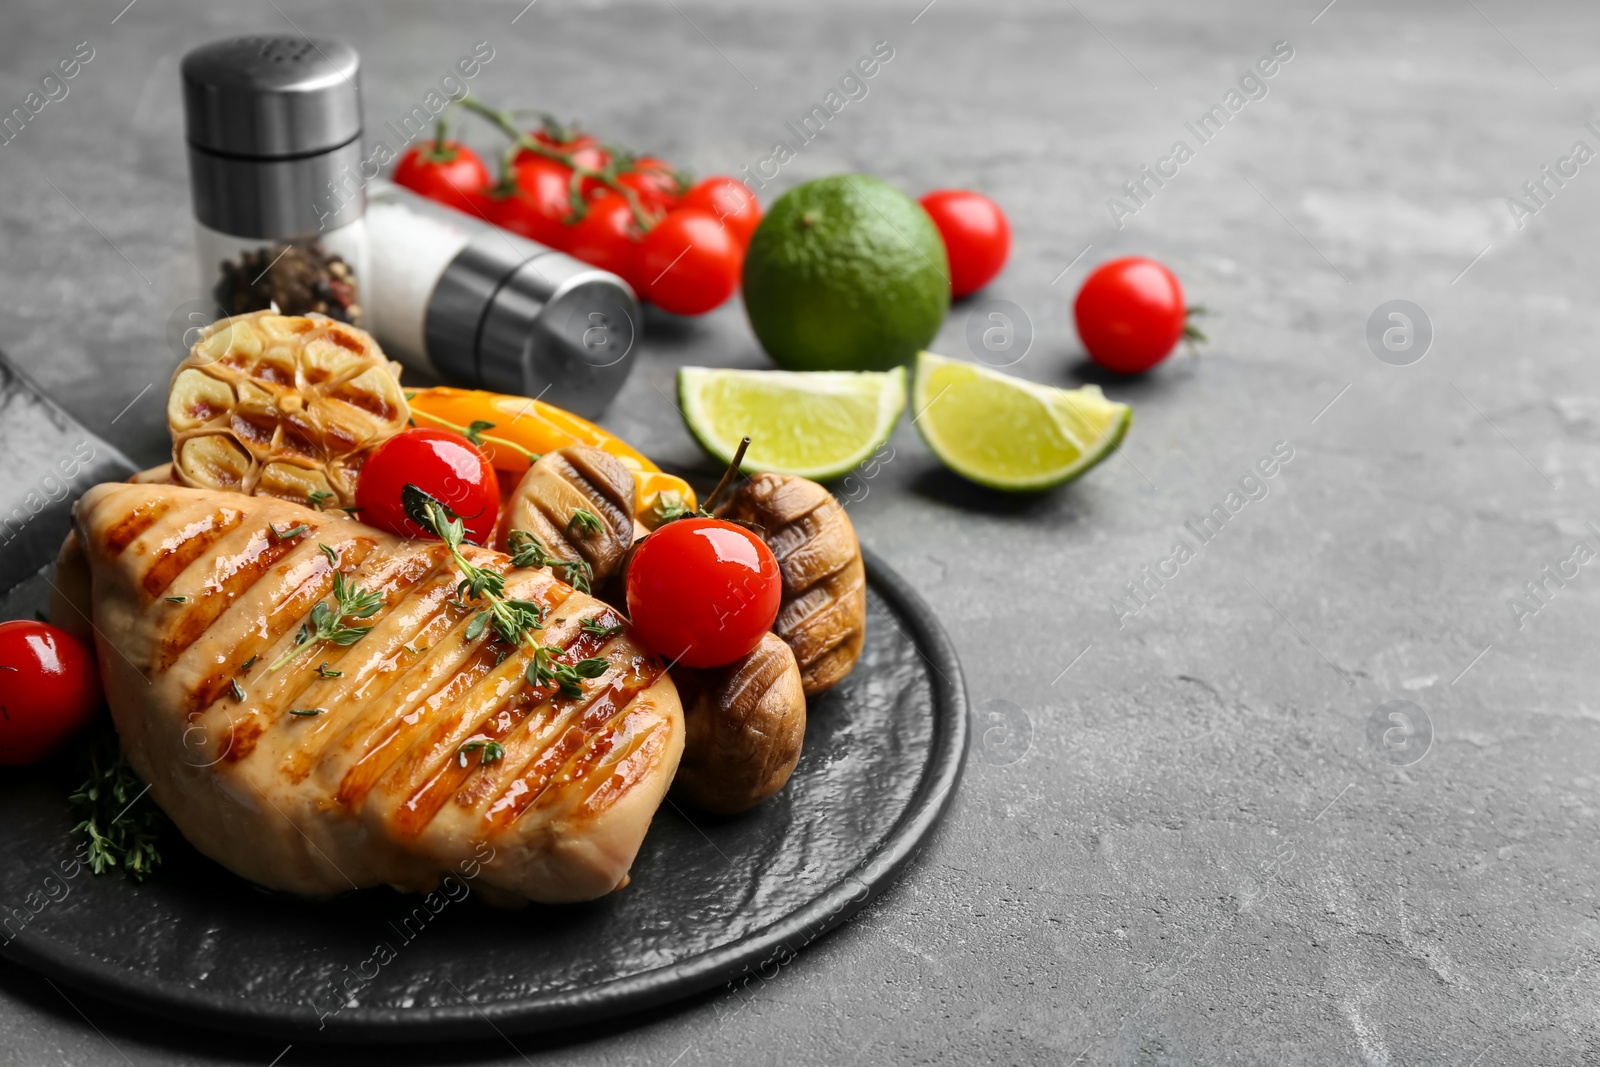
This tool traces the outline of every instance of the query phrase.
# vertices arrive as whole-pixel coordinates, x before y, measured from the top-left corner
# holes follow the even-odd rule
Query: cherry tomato
[[[638,270],[645,297],[664,310],[683,315],[700,315],[724,303],[738,287],[745,252],[732,230],[707,211],[682,207],[669,214],[646,235],[640,247]]]
[[[1001,271],[1009,255],[1011,238],[1009,225],[1005,215],[993,200],[976,192],[949,189],[930,192],[919,201],[932,218],[945,242],[951,273],[952,296],[958,298],[976,291],[987,284]]]
[[[540,130],[533,133],[534,140],[567,155],[573,165],[596,171],[602,171],[610,161],[610,153],[591,135],[575,131],[561,131],[566,139],[562,139],[546,130]],[[581,188],[581,195],[589,197],[605,187],[591,178],[584,178]],[[549,162],[557,162],[523,149],[515,159],[518,164],[533,158],[542,158]]]
[[[570,191],[571,169],[559,163],[533,155],[526,155],[515,167],[516,187],[512,194],[497,201],[490,218],[500,226],[552,248],[565,250],[570,228],[565,221],[571,214]]]
[[[94,656],[80,641],[59,628],[31,620],[0,622],[0,765],[18,766],[35,762],[54,752],[86,725],[101,702],[102,690]]]
[[[618,183],[633,190],[646,210],[661,215],[675,207],[683,190],[677,174],[669,164],[657,158],[645,156],[634,161],[632,168],[618,177]]]
[[[1125,257],[1103,263],[1090,274],[1077,295],[1074,308],[1078,334],[1092,360],[1112,371],[1127,374],[1142,373],[1163,360],[1185,334],[1187,316],[1182,289],[1176,277],[1161,263],[1142,257]]]
[[[632,210],[620,194],[608,191],[589,202],[584,217],[568,229],[566,252],[576,258],[619,275],[636,287],[639,261],[640,235]]]
[[[483,192],[492,182],[484,162],[469,148],[455,141],[446,139],[442,141],[431,140],[408,149],[397,163],[392,176],[394,182],[436,201],[459,207],[463,198],[471,198]]]
[[[706,211],[726,224],[734,233],[741,246],[747,246],[762,218],[762,210],[754,193],[743,183],[731,177],[715,176],[702,180],[683,195],[678,204],[679,208],[694,208]]]
[[[780,572],[772,552],[758,536],[740,526],[717,519],[698,517],[671,521],[647,536],[637,549],[627,572],[626,599],[632,623],[646,643],[669,660],[695,667],[713,667],[733,662],[752,650],[775,621],[783,592]]]
[[[495,472],[481,451],[459,433],[429,428],[411,428],[383,443],[365,461],[357,482],[358,517],[365,523],[405,537],[433,536],[406,516],[400,492],[407,483],[413,484],[451,508],[463,520],[467,540],[482,545],[490,542],[500,509],[500,494]]]

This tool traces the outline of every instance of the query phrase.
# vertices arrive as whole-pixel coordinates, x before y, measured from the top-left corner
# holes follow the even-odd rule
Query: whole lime
[[[907,362],[934,338],[950,305],[950,282],[946,251],[937,227],[919,204],[883,181],[863,175],[838,175],[807,182],[787,192],[774,203],[750,241],[743,270],[743,297],[750,323],[761,344],[780,367],[791,370],[884,370]]]

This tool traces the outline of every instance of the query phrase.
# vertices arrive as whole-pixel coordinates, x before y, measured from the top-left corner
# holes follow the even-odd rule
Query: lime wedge
[[[731,462],[743,436],[752,438],[741,468],[748,473],[768,471],[797,475],[820,481],[841,476],[871,456],[888,438],[905,405],[905,371],[900,366],[885,372],[811,372],[755,371],[684,367],[678,373],[679,402],[688,428],[709,453],[726,463]]]
[[[922,351],[917,357],[913,395],[914,422],[927,445],[946,466],[968,479],[991,488],[1012,491],[1039,490],[1071,481],[1099,463],[1118,447],[1133,420],[1129,406],[1107,400],[1097,385],[1070,390],[1041,385],[1000,373],[992,369]]]

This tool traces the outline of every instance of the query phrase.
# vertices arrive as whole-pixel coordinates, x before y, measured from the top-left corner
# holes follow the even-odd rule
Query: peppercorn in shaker
[[[359,287],[367,266],[364,188],[350,177],[360,172],[362,131],[357,52],[341,42],[281,36],[247,36],[212,42],[188,53],[181,62],[192,194],[201,282],[223,314],[234,315],[276,306],[286,314],[321,313],[338,320],[361,325]]]

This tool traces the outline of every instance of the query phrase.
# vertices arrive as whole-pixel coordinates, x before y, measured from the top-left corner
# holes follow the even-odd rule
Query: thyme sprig
[[[321,600],[312,610],[309,622],[302,624],[292,647],[268,668],[269,673],[277,671],[309,647],[329,642],[342,647],[352,645],[372,629],[372,625],[352,625],[351,620],[369,618],[382,608],[385,599],[381,592],[367,590],[346,581],[342,571],[338,570],[339,554],[327,545],[319,545],[333,563],[333,588],[334,606]]]
[[[117,867],[131,880],[138,883],[160,866],[161,858],[157,845],[165,820],[123,755],[117,735],[107,722],[97,729],[87,748],[86,780],[68,799],[81,819],[72,832],[87,835],[84,859],[96,875]]]
[[[584,593],[591,593],[592,566],[585,559],[562,560],[551,555],[539,536],[523,530],[511,530],[508,534],[508,548],[515,568],[536,568],[549,567],[575,589]]]
[[[544,646],[535,639],[534,631],[543,628],[544,607],[536,603],[505,596],[505,574],[471,563],[460,550],[465,538],[464,523],[446,505],[409,482],[402,490],[402,502],[408,517],[424,528],[432,531],[446,546],[462,576],[456,590],[458,600],[481,604],[466,631],[467,640],[475,640],[490,626],[498,638],[514,648],[525,647],[533,654],[524,675],[528,683],[536,688],[552,684],[564,696],[575,700],[582,696],[581,680],[599,677],[610,666],[605,658],[590,657],[571,664],[558,659],[561,650]]]

